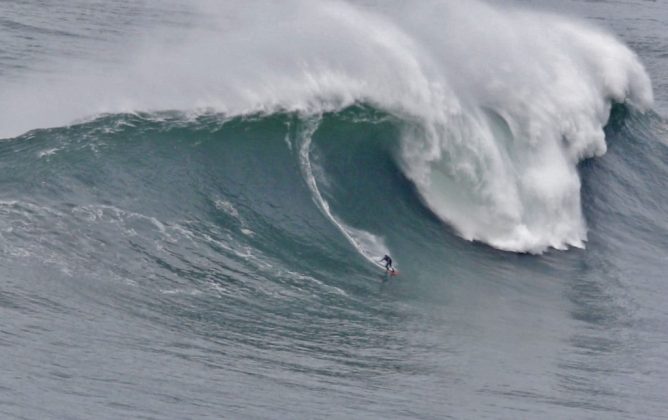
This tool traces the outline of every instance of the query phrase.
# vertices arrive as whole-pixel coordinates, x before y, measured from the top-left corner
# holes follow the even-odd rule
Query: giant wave
[[[588,235],[581,207],[578,162],[606,152],[604,129],[614,102],[644,110],[653,102],[650,80],[635,54],[612,36],[584,23],[542,12],[496,7],[473,1],[467,3],[431,1],[409,6],[391,3],[379,10],[337,1],[310,2],[293,0],[290,6],[259,2],[240,8],[207,2],[196,3],[207,24],[181,32],[185,39],[177,46],[150,40],[127,56],[127,62],[112,69],[90,69],[91,63],[75,65],[72,72],[41,81],[4,82],[1,96],[3,136],[11,136],[32,128],[66,124],[99,113],[175,110],[184,113],[222,115],[226,118],[296,112],[304,122],[297,137],[301,172],[318,207],[368,260],[387,249],[381,237],[350,226],[332,210],[318,183],[326,180],[313,172],[311,137],[317,132],[323,114],[340,111],[358,104],[366,104],[401,122],[393,159],[415,186],[419,199],[467,240],[479,240],[502,250],[539,253],[551,248],[583,247]]]

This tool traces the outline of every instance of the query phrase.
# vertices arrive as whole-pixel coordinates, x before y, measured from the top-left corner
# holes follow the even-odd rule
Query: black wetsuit
[[[394,270],[392,266],[392,259],[387,255],[385,255],[381,261],[386,263],[385,266],[386,270],[390,271],[388,270],[394,271]]]

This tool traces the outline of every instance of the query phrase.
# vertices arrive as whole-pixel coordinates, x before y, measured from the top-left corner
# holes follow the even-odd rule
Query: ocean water
[[[661,1],[343,1],[189,1],[7,0],[0,5],[0,417],[24,419],[307,418],[476,418],[652,419],[668,417],[668,283],[668,127],[665,117],[668,107],[668,5]],[[388,280],[377,262],[389,252],[401,274]]]

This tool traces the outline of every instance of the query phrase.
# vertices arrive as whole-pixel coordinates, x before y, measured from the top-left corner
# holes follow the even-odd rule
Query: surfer
[[[388,255],[384,255],[383,259],[380,261],[385,263],[385,269],[389,272],[390,272],[394,273],[395,269],[392,266],[392,260],[390,256]]]

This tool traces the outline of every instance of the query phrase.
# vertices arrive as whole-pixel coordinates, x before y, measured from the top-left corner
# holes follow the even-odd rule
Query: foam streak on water
[[[298,139],[300,143],[299,156],[302,172],[305,180],[313,195],[313,199],[316,205],[331,222],[335,225],[354,248],[366,259],[375,265],[378,264],[381,257],[391,253],[382,238],[363,230],[354,228],[346,224],[339,218],[334,215],[328,203],[323,197],[318,187],[310,157],[312,141],[312,137],[318,126],[319,122],[318,117],[305,122],[305,126],[300,130]]]

